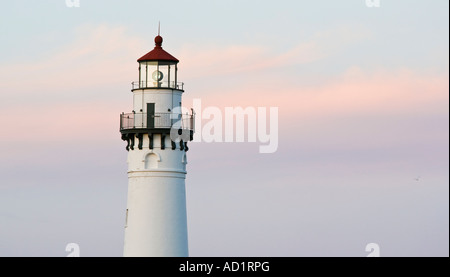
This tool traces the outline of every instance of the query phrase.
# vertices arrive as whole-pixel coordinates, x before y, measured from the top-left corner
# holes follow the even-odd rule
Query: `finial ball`
[[[162,37],[158,35],[158,36],[155,37],[155,43],[157,46],[161,46],[163,41],[163,38]]]

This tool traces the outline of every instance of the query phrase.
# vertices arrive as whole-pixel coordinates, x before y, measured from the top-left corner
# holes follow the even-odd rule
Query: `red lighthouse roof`
[[[162,46],[163,38],[159,35],[155,37],[155,48],[151,51],[139,59],[138,58],[138,62],[153,61],[165,61],[178,63],[180,61],[174,57],[170,54],[164,50],[163,51]]]

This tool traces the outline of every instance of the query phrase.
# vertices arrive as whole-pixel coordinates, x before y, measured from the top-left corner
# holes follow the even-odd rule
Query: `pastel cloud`
[[[335,55],[350,45],[360,41],[368,39],[372,36],[371,32],[360,26],[349,26],[341,25],[325,31],[319,31],[312,36],[307,38],[301,43],[292,47],[286,51],[274,53],[272,49],[278,49],[276,40],[272,45],[238,45],[240,44],[221,46],[223,45],[184,45],[180,50],[178,55],[182,62],[182,66],[189,70],[181,74],[187,78],[195,78],[209,76],[218,76],[226,74],[253,73],[256,71],[277,69],[291,65],[300,64],[305,64],[325,59],[325,58]]]
[[[112,121],[118,124],[118,114],[130,105],[131,99],[129,91],[133,76],[137,75],[133,66],[140,53],[144,52],[147,45],[141,39],[130,36],[125,28],[104,25],[94,26],[87,25],[76,28],[73,41],[48,56],[37,57],[33,60],[0,65],[0,74],[3,80],[0,85],[1,94],[0,111],[3,127],[2,132],[19,133],[26,129],[32,131],[34,141],[42,141],[59,140],[63,138],[78,139],[86,139],[85,133],[99,134],[106,129],[112,129]],[[14,137],[3,135],[5,141],[28,140],[25,136]]]
[[[268,46],[250,45],[233,45],[221,47],[195,47],[183,45],[177,50],[167,49],[181,60],[183,81],[191,82],[191,90],[187,90],[184,100],[185,106],[190,107],[193,98],[201,97],[204,105],[223,107],[230,106],[279,107],[281,127],[311,120],[326,120],[331,117],[353,117],[373,115],[423,115],[437,113],[448,113],[448,76],[443,74],[423,74],[410,69],[381,69],[369,73],[356,66],[317,85],[290,85],[299,79],[295,74],[287,75],[280,81],[261,82],[267,74],[283,74],[283,66],[301,64],[327,59],[353,43],[367,38],[370,34],[362,29],[351,29],[338,27],[326,32],[319,32],[308,40],[284,53],[274,55]],[[95,26],[85,26],[78,28],[73,42],[48,58],[19,64],[0,65],[0,73],[7,80],[0,85],[4,99],[0,113],[1,118],[7,118],[12,114],[16,114],[14,122],[6,120],[3,126],[10,132],[18,132],[25,126],[38,126],[52,117],[52,128],[63,130],[54,139],[77,136],[82,137],[85,132],[99,133],[106,128],[112,129],[118,114],[131,106],[129,84],[137,74],[134,64],[137,57],[151,48],[146,41],[129,35],[124,27]],[[242,81],[231,90],[208,81],[208,77],[222,76],[224,74],[240,76]],[[62,87],[68,89],[70,94],[84,94],[80,101],[67,101],[60,95]],[[42,94],[42,101],[38,106],[25,98]],[[34,137],[45,137],[46,128],[36,128]],[[207,85],[200,89],[196,83],[201,76]],[[69,132],[64,128],[68,123],[72,126]],[[15,99],[14,105],[6,105],[11,99]],[[33,85],[32,91],[22,84]],[[26,81],[21,80],[21,76],[27,76]],[[122,93],[116,88],[125,88]],[[99,93],[108,97],[98,97]],[[115,93],[108,94],[110,89]]]
[[[423,74],[406,69],[392,70],[380,70],[374,73],[367,73],[356,66],[318,86],[284,86],[280,83],[256,87],[251,83],[231,91],[211,94],[201,98],[203,107],[216,106],[223,110],[227,107],[279,107],[280,142],[294,141],[310,148],[332,148],[332,150],[366,148],[395,147],[399,149],[407,144],[440,147],[448,138],[448,132],[440,127],[448,123],[449,101],[448,74]],[[186,106],[191,102],[185,101]]]
[[[330,116],[340,114],[344,115],[379,114],[388,114],[392,115],[399,114],[445,112],[448,108],[448,76],[442,74],[436,75],[426,75],[406,69],[402,69],[393,71],[383,70],[373,73],[366,73],[356,67],[350,69],[341,76],[322,86],[311,88],[304,88],[300,91],[290,91],[288,98],[296,95],[296,107],[288,103],[283,103],[284,107],[298,114],[325,116]]]
[[[448,109],[448,76],[444,74],[424,74],[407,69],[391,70],[382,69],[373,73],[368,73],[357,67],[352,67],[338,76],[334,77],[320,85],[294,87],[278,81],[274,81],[265,85],[254,86],[253,78],[246,84],[231,91],[223,92],[218,87],[219,93],[209,94],[205,100],[210,106],[214,103],[219,106],[235,105],[246,106],[278,106],[283,114],[288,115],[324,117],[343,115],[386,114],[434,113],[438,112],[445,113]]]
[[[145,44],[141,39],[127,35],[127,30],[123,27],[112,27],[105,25],[94,26],[84,25],[75,30],[73,41],[64,46],[58,51],[48,56],[37,57],[23,62],[0,65],[0,75],[7,81],[0,84],[0,88],[6,92],[19,89],[28,86],[36,90],[57,90],[62,87],[79,88],[87,88],[97,85],[111,84],[122,79],[124,74],[128,75],[133,72],[131,67],[126,67],[122,65],[135,61]],[[29,89],[23,92],[33,93]]]

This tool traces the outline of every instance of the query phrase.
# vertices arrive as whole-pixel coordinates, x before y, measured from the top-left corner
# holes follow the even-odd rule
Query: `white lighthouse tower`
[[[133,111],[127,114],[122,113],[120,117],[120,129],[122,140],[127,141],[128,159],[128,192],[126,216],[124,248],[124,256],[155,257],[188,257],[188,241],[185,185],[186,167],[187,162],[186,153],[189,149],[187,143],[193,139],[194,125],[194,112],[189,113],[181,111],[184,88],[184,84],[179,82],[177,77],[178,65],[179,60],[162,49],[163,38],[158,34],[155,39],[155,48],[138,60],[139,66],[139,82],[132,82],[133,102]]]

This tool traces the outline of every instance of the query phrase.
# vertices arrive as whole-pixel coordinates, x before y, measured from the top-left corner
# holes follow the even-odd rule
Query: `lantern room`
[[[166,88],[183,90],[183,83],[178,83],[177,76],[177,65],[179,61],[169,53],[162,49],[163,38],[159,35],[155,37],[155,48],[138,60],[139,66],[139,83],[133,83],[133,89],[160,88]]]

